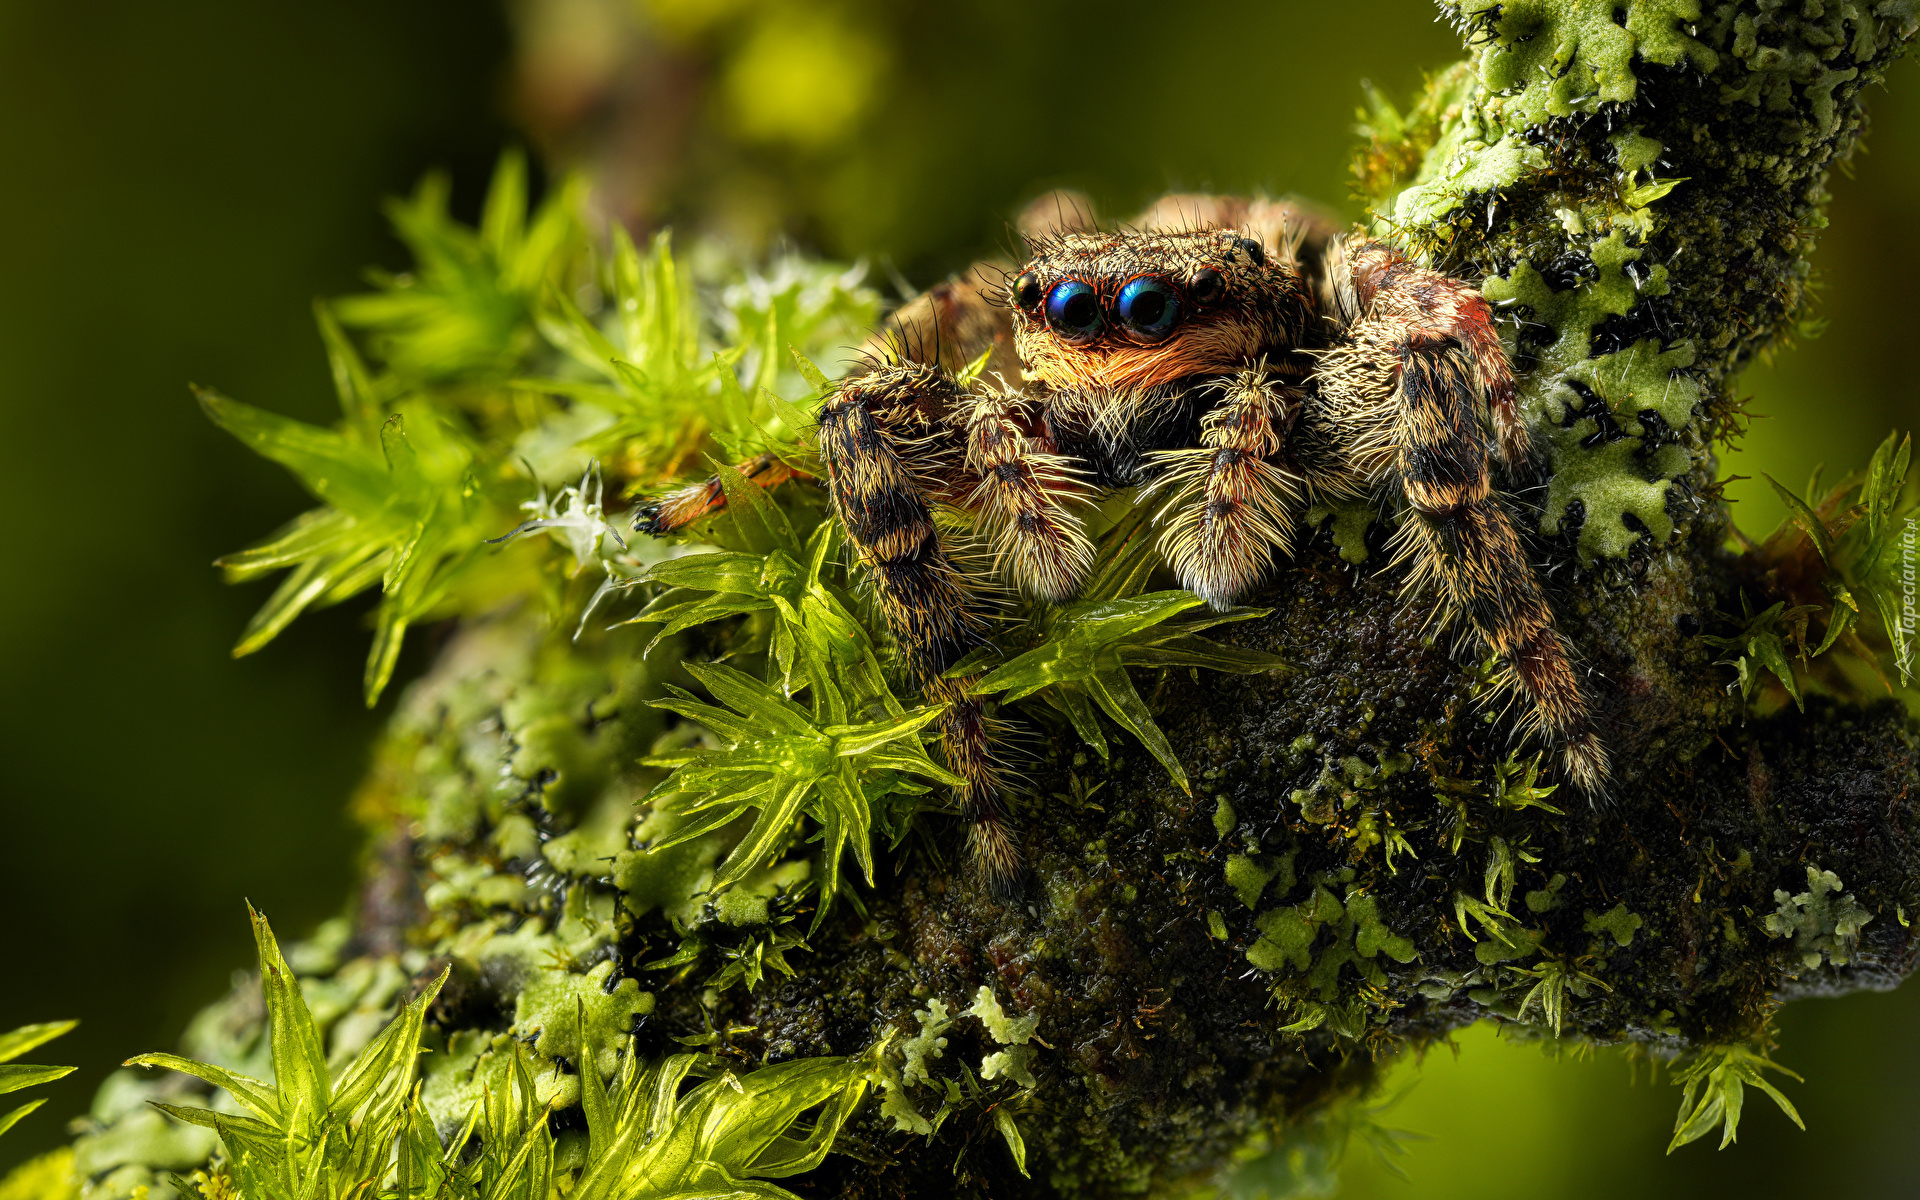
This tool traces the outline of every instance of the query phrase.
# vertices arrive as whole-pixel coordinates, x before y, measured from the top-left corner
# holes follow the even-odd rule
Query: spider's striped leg
[[[1280,459],[1290,427],[1299,410],[1299,393],[1258,368],[1247,368],[1217,385],[1221,397],[1202,419],[1199,447],[1154,452],[1148,462],[1165,472],[1155,486],[1173,491],[1159,548],[1183,586],[1218,608],[1225,608],[1260,581],[1278,553],[1288,552],[1293,524],[1291,509],[1298,498],[1300,480]]]
[[[1448,338],[1456,349],[1475,400],[1485,402],[1499,459],[1511,467],[1521,467],[1529,461],[1532,450],[1530,437],[1518,410],[1511,367],[1493,323],[1489,307],[1473,288],[1413,263],[1401,253],[1385,243],[1354,237],[1336,240],[1327,250],[1327,272],[1332,278],[1332,308],[1345,326],[1397,323]]]
[[[654,498],[636,509],[632,525],[637,531],[655,536],[674,534],[690,523],[723,510],[727,503],[718,475],[701,482],[689,485]],[[762,454],[737,465],[735,469],[749,480],[769,489],[793,479],[805,477],[771,454]]]
[[[981,700],[965,694],[965,681],[944,680],[941,675],[985,639],[976,603],[935,527],[924,482],[951,471],[958,449],[948,417],[968,402],[952,379],[935,365],[896,362],[843,384],[826,402],[820,414],[819,445],[827,466],[832,502],[872,583],[881,609],[912,676],[930,701],[949,704],[939,723],[949,769],[966,780],[957,796],[977,862],[996,883],[1011,880],[1020,858],[1001,805],[1002,788]]]
[[[1052,453],[1046,433],[1022,419],[1026,405],[1017,393],[998,389],[975,398],[967,427],[966,466],[979,480],[967,502],[977,513],[992,543],[997,571],[1030,596],[1052,602],[1064,601],[1076,592],[1093,560],[1093,549],[1079,517],[1068,506],[1086,501],[1088,492],[1069,458]]]
[[[1530,703],[1529,725],[1564,747],[1564,763],[1571,782],[1590,795],[1598,791],[1609,773],[1609,757],[1591,725],[1590,710],[1538,578],[1507,507],[1492,488],[1489,472],[1489,440],[1478,418],[1476,371],[1453,338],[1416,335],[1400,345],[1395,441],[1396,468],[1413,516],[1396,535],[1399,553],[1415,565],[1409,587],[1434,582],[1455,611],[1463,614],[1489,649],[1505,660],[1511,679]]]

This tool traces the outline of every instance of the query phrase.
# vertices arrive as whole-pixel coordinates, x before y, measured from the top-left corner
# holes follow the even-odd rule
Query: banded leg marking
[[[1076,592],[1093,560],[1093,549],[1080,518],[1068,509],[1069,502],[1085,502],[1086,492],[1078,473],[1067,458],[1045,451],[1043,439],[1029,435],[1015,419],[1016,397],[997,391],[976,399],[968,426],[966,466],[979,480],[967,502],[977,513],[990,539],[998,571],[1032,597],[1052,602],[1064,601]]]
[[[1408,588],[1434,583],[1453,611],[1463,614],[1490,651],[1504,658],[1512,682],[1529,701],[1528,725],[1564,746],[1563,759],[1570,778],[1583,792],[1596,792],[1609,772],[1607,753],[1591,727],[1589,708],[1561,636],[1553,629],[1553,614],[1509,512],[1490,484],[1487,440],[1476,417],[1474,369],[1455,351],[1433,345],[1405,349],[1399,389],[1398,470],[1413,517],[1395,537],[1400,556],[1413,559]]]
[[[901,456],[897,426],[925,422],[922,413],[954,411],[962,399],[951,379],[934,367],[899,363],[847,384],[827,402],[820,416],[820,443],[835,508],[872,579],[881,610],[915,680],[929,701],[949,704],[939,723],[948,767],[967,782],[955,791],[977,863],[996,886],[1011,880],[1020,860],[1001,805],[1002,785],[982,701],[965,693],[965,682],[942,679],[942,673],[985,639],[973,600],[939,537],[924,490]],[[930,429],[923,436],[940,437],[942,430]]]

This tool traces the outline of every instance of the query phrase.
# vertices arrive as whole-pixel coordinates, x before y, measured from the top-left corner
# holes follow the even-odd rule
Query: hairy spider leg
[[[819,418],[819,447],[826,463],[832,503],[874,586],[879,606],[914,680],[930,701],[948,704],[938,723],[949,768],[967,782],[955,790],[976,862],[996,885],[1012,880],[1020,858],[1002,808],[1000,770],[991,752],[994,741],[981,701],[966,692],[968,682],[943,679],[943,673],[985,640],[974,601],[935,526],[925,484],[941,482],[924,476],[936,466],[909,467],[903,449],[913,448],[917,464],[952,457],[926,451],[956,432],[942,417],[960,410],[966,399],[953,380],[936,366],[905,362],[881,367],[843,385],[826,401]]]
[[[1079,516],[1070,509],[1091,499],[1082,474],[1069,457],[1054,452],[1049,435],[1023,419],[1028,403],[1016,392],[1000,387],[975,397],[967,424],[966,468],[979,479],[965,505],[975,512],[993,548],[996,572],[1033,598],[1058,603],[1075,595],[1093,560],[1093,548]]]
[[[636,509],[633,519],[633,529],[656,537],[673,534],[695,521],[722,511],[727,502],[719,477],[715,475],[704,481],[683,487],[654,498]],[[762,454],[738,464],[735,468],[742,476],[764,488],[771,489],[790,480],[808,478],[770,453]]]
[[[1444,602],[1443,616],[1464,616],[1484,645],[1503,660],[1502,682],[1524,696],[1529,711],[1522,725],[1561,745],[1566,774],[1579,790],[1597,796],[1610,771],[1608,756],[1592,725],[1590,708],[1514,520],[1491,482],[1492,457],[1519,464],[1529,455],[1526,433],[1515,408],[1512,376],[1485,302],[1470,286],[1418,266],[1382,243],[1350,239],[1333,251],[1340,276],[1337,319],[1348,335],[1322,359],[1322,395],[1347,476],[1329,480],[1329,491],[1351,490],[1397,475],[1412,516],[1394,536],[1395,562],[1410,561],[1407,593],[1435,584]],[[1491,438],[1479,419],[1481,403],[1487,406]]]
[[[1451,338],[1442,342],[1406,345],[1400,360],[1396,437],[1398,475],[1413,517],[1396,535],[1397,557],[1412,560],[1409,589],[1435,582],[1454,612],[1462,614],[1489,649],[1501,657],[1531,709],[1526,724],[1563,746],[1563,760],[1570,780],[1585,793],[1597,792],[1609,772],[1608,756],[1591,726],[1588,706],[1546,598],[1508,509],[1490,485],[1487,440],[1476,414],[1474,371]]]
[[[1183,586],[1221,610],[1256,585],[1271,567],[1276,554],[1289,551],[1293,525],[1291,507],[1298,501],[1301,480],[1280,460],[1292,424],[1299,411],[1300,391],[1281,383],[1262,364],[1206,386],[1221,398],[1201,419],[1199,446],[1152,452],[1150,462],[1166,470],[1154,487],[1172,489],[1159,549]]]

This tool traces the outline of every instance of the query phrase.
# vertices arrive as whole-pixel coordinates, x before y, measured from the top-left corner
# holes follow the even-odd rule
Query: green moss
[[[1635,934],[1644,924],[1642,917],[1629,911],[1623,902],[1601,915],[1588,911],[1584,917],[1584,928],[1586,932],[1595,934],[1604,933],[1610,936],[1616,946],[1624,948],[1632,944]]]

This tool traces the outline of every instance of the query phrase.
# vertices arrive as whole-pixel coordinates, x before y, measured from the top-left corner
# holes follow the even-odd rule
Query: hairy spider
[[[1342,236],[1311,211],[1287,202],[1190,196],[1165,198],[1127,231],[1101,232],[1079,219],[1028,233],[1029,262],[1015,273],[984,266],[903,306],[877,342],[867,367],[842,383],[820,411],[819,443],[833,500],[916,683],[947,707],[942,727],[949,766],[970,782],[959,797],[978,860],[998,877],[1011,874],[1019,858],[1005,824],[990,730],[979,701],[941,674],[984,639],[983,604],[933,521],[936,504],[973,512],[1002,579],[1040,601],[1072,598],[1093,556],[1079,513],[1103,492],[1135,486],[1159,503],[1160,551],[1184,587],[1221,608],[1250,592],[1291,548],[1295,513],[1308,496],[1382,495],[1404,506],[1393,560],[1408,567],[1406,592],[1437,591],[1441,621],[1464,618],[1526,702],[1525,726],[1560,745],[1568,779],[1593,793],[1609,772],[1587,702],[1507,504],[1492,482],[1493,460],[1517,467],[1528,459],[1528,435],[1515,409],[1511,369],[1478,292],[1359,235]],[[714,482],[681,490],[642,510],[635,524],[657,535],[712,511],[722,502]],[[989,367],[969,389],[955,381],[958,367],[989,351]],[[742,469],[766,483],[788,478],[786,468],[762,459]]]

